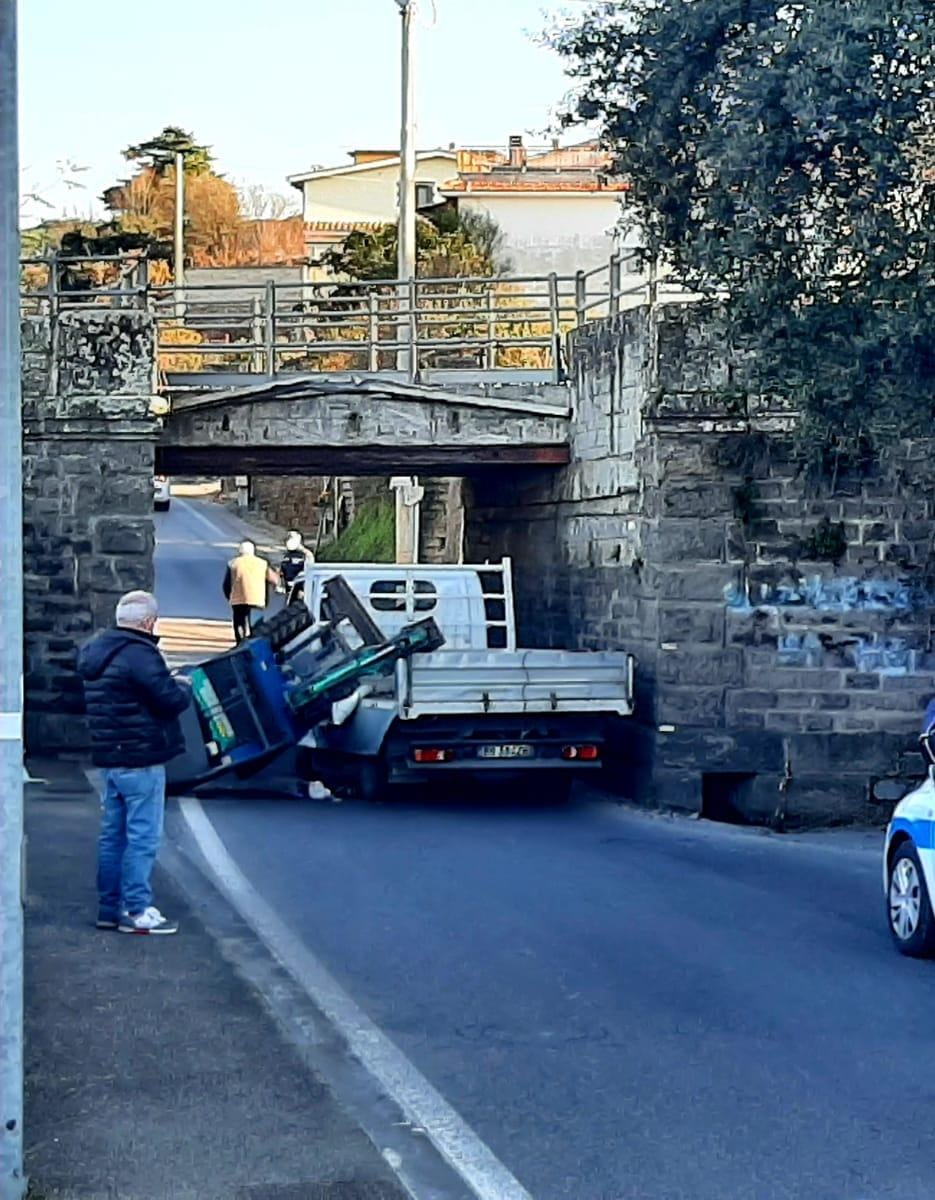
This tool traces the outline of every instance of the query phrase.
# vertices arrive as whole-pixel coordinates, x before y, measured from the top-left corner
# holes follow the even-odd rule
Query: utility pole
[[[416,271],[415,155],[414,130],[414,93],[413,76],[412,25],[416,7],[415,0],[397,0],[401,17],[401,110],[398,243],[398,277],[402,280],[414,279]]]
[[[22,692],[23,668],[22,515],[19,271],[19,190],[18,169],[16,0],[0,0],[0,1200],[20,1200],[24,1193],[23,1162],[23,888],[24,874]]]
[[[175,316],[179,321],[185,316],[185,294],[184,289],[185,279],[184,256],[184,153],[177,150],[175,157],[175,201],[174,224],[174,260]]]
[[[415,280],[416,272],[415,153],[414,132],[414,103],[412,29],[417,0],[396,0],[401,15],[401,60],[400,159],[398,189],[398,247],[397,276],[400,281],[399,296],[400,308],[415,307],[415,287],[407,281]],[[411,345],[398,355],[398,368],[414,376],[416,364],[410,361],[412,350]],[[399,322],[398,341],[410,343],[413,317]]]

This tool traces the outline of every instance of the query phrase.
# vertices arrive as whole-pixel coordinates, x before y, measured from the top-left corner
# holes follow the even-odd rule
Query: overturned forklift
[[[252,636],[236,648],[197,665],[179,670],[191,683],[193,702],[180,719],[186,749],[167,765],[167,787],[174,793],[204,784],[231,773],[243,779],[258,772],[321,723],[333,720],[336,707],[353,695],[369,677],[391,673],[399,660],[440,649],[445,640],[432,617],[416,621],[389,638],[380,631],[339,574],[325,582],[319,622],[301,602],[256,625]]]

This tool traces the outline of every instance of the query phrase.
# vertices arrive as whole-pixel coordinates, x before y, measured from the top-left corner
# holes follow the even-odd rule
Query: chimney
[[[523,140],[521,135],[511,135],[509,139],[509,167],[516,170],[523,170],[526,166],[526,151],[523,144]]]

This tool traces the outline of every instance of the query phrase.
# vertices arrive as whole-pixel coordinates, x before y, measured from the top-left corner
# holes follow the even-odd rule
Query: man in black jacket
[[[116,627],[95,635],[79,652],[78,670],[83,682],[94,764],[103,770],[102,823],[98,846],[98,927],[139,934],[169,934],[177,932],[178,923],[167,920],[153,904],[150,877],[162,836],[165,795],[165,764],[184,748],[178,718],[191,701],[190,689],[173,679],[158,649],[154,631],[157,615],[156,601],[150,593],[135,590],[122,597],[116,608]]]

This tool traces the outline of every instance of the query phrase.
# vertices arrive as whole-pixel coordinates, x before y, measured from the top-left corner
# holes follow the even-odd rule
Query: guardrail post
[[[619,255],[615,254],[611,256],[609,268],[609,310],[611,317],[619,314],[621,282],[621,267]]]
[[[411,297],[411,283],[401,279],[396,282],[396,319],[394,340],[396,344],[395,359],[396,370],[404,374],[411,374],[411,313],[405,316],[405,310],[412,308]]]
[[[253,295],[252,300],[252,310],[251,339],[255,347],[252,357],[253,361],[252,369],[255,373],[262,374],[266,371],[265,353],[260,347],[265,344],[265,325],[263,317],[263,302],[259,295]]]
[[[146,309],[148,305],[148,259],[145,253],[135,261],[130,278],[131,289],[138,300],[138,307]]]
[[[584,270],[578,270],[574,276],[575,299],[576,324],[581,325],[585,322],[587,302],[586,293],[586,278]]]
[[[408,380],[413,383],[418,377],[419,373],[418,356],[417,282],[418,281],[410,277],[407,288],[409,312],[408,323],[409,348],[408,361]]]
[[[51,251],[48,256],[48,267],[47,288],[49,312],[50,319],[54,319],[58,310],[58,263],[56,251]]]
[[[373,372],[379,371],[379,357],[378,353],[379,331],[378,295],[375,285],[368,292],[368,371]]]
[[[558,275],[553,271],[548,278],[549,306],[551,341],[552,368],[554,381],[559,383],[561,375],[561,369],[559,349],[559,342],[561,330]]]
[[[494,287],[492,281],[485,284],[486,335],[487,344],[484,349],[484,360],[486,369],[494,369],[496,365],[497,342],[496,335],[496,325],[494,299]]]
[[[265,300],[265,339],[266,375],[271,378],[276,374],[276,349],[275,345],[276,335],[276,295],[275,280],[267,280]]]

